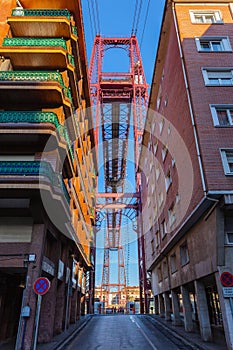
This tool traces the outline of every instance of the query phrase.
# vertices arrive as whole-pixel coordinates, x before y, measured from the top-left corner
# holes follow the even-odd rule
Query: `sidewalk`
[[[70,325],[68,329],[60,334],[54,337],[52,341],[49,343],[41,343],[37,345],[37,350],[62,350],[65,345],[79,332],[80,332],[83,327],[90,321],[93,316],[94,315],[87,315],[85,316],[81,316],[80,320],[79,320],[74,324]]]
[[[160,316],[150,314],[149,317],[151,317],[151,322],[155,324],[156,323],[162,326],[166,332],[171,332],[174,337],[180,340],[181,340],[188,345],[192,345],[194,349],[205,350],[227,350],[227,348],[224,336],[220,333],[217,329],[213,331],[214,342],[205,342],[202,340],[200,335],[198,331],[191,332],[189,333],[184,330],[184,326],[176,326],[171,322],[173,321],[165,321],[165,319],[163,318],[158,317]]]

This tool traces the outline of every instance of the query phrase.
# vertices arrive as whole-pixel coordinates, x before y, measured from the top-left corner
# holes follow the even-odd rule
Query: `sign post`
[[[40,312],[42,299],[42,295],[46,294],[48,291],[50,287],[50,282],[47,278],[41,277],[34,282],[34,283],[33,287],[34,291],[37,295],[37,305],[35,321],[35,330],[33,346],[33,350],[36,350],[38,333],[39,324]]]
[[[223,272],[220,277],[220,280],[223,286],[223,294],[224,298],[229,298],[230,307],[232,315],[233,318],[233,299],[232,301],[233,295],[233,275],[229,272]]]

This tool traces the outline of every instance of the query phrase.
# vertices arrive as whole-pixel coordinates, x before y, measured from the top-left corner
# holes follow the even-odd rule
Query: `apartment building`
[[[216,334],[225,336],[228,349],[233,349],[233,337],[232,324],[233,320],[232,297],[233,250],[233,214],[232,210],[233,198],[233,131],[232,127],[233,107],[232,101],[233,85],[233,4],[227,1],[174,1],[168,0],[165,5],[154,71],[140,163],[142,175],[142,207],[144,220],[143,224],[145,239],[146,260],[147,270],[151,272],[152,280],[152,291],[155,298],[156,313],[178,325],[183,324],[187,332],[191,332],[197,327],[204,341],[216,340]]]
[[[0,343],[9,340],[12,348],[35,349],[35,330],[38,324],[38,342],[50,342],[55,335],[64,331],[82,315],[93,311],[94,261],[93,229],[94,223],[96,156],[95,158],[92,118],[89,108],[90,100],[81,6],[81,0],[1,0],[0,21],[0,209]],[[39,325],[37,312],[39,299],[35,282],[40,277],[47,278],[50,288],[41,298]]]

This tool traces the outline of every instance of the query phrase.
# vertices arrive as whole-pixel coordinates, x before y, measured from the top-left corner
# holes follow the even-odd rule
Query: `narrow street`
[[[185,347],[180,341],[180,344],[172,342],[169,338],[170,337],[165,335],[150,322],[148,321],[147,317],[142,315],[138,316],[132,315],[114,315],[110,316],[95,316],[72,341],[72,342],[63,349],[70,350],[77,350],[77,348],[81,348],[83,350],[121,350],[125,349],[130,350],[130,349],[141,350],[167,350],[188,349],[187,344]]]

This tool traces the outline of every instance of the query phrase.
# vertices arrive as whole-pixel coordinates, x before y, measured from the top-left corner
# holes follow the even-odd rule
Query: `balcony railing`
[[[65,96],[69,98],[72,102],[72,98],[71,93],[69,88],[64,85],[63,79],[61,73],[52,71],[47,72],[45,71],[0,71],[0,82],[3,81],[16,81],[21,82],[19,81],[24,81],[33,82],[31,81],[41,82],[54,81],[58,82],[62,86]]]
[[[19,7],[12,10],[12,16],[28,16],[37,17],[41,16],[48,17],[67,17],[70,21],[71,17],[71,13],[66,9],[24,9]]]
[[[57,115],[53,112],[32,111],[0,111],[0,123],[49,123],[54,124],[56,128],[60,131],[61,127],[62,127],[60,123],[59,122]]]
[[[44,176],[48,178],[53,185],[61,187],[65,197],[69,204],[70,201],[70,197],[67,190],[65,185],[61,176],[55,173],[49,163],[44,161],[0,161],[0,176]]]
[[[67,143],[71,156],[72,160],[74,160],[74,155],[69,135],[66,126],[62,126],[59,122],[57,115],[53,112],[31,111],[0,111],[0,123],[49,123],[54,124],[60,134],[60,135],[64,137]]]
[[[40,46],[41,47],[46,46],[57,47],[61,47],[67,50],[67,47],[66,42],[64,39],[60,38],[22,38],[17,37],[13,38],[4,38],[2,46],[23,46],[36,47]]]

